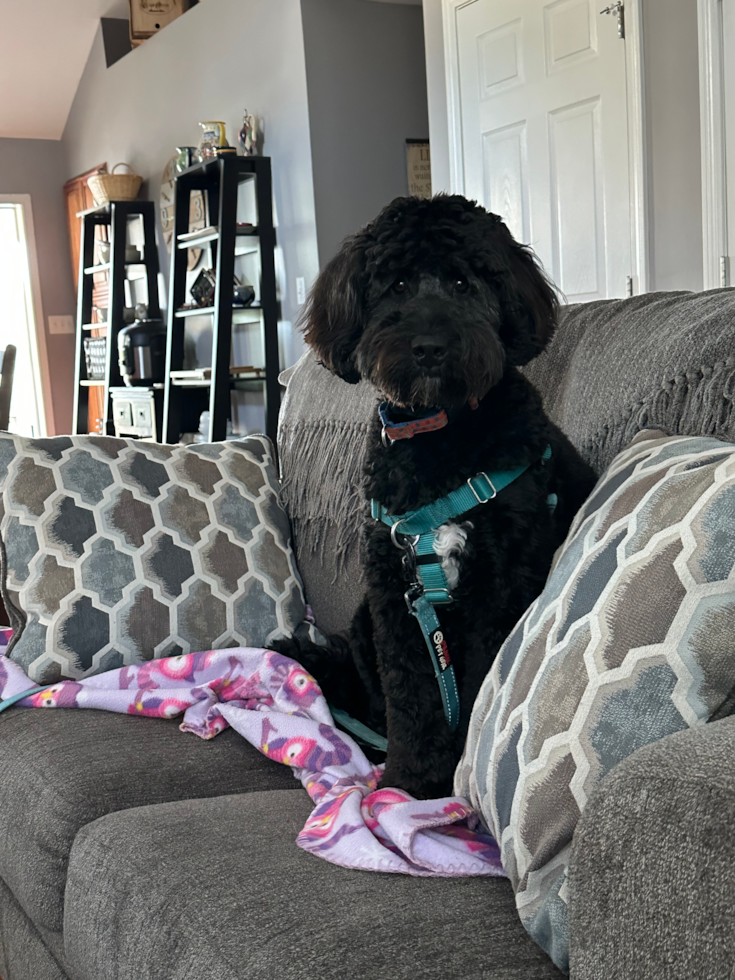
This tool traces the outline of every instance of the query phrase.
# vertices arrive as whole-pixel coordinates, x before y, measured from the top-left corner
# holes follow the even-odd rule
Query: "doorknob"
[[[624,10],[624,5],[621,0],[617,0],[599,12],[602,14],[613,15],[617,17],[617,28],[619,38],[624,39],[625,37]]]

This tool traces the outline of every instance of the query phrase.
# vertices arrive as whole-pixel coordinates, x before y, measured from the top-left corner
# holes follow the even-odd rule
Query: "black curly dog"
[[[497,473],[530,463],[529,469],[492,499],[457,518],[445,567],[454,581],[452,605],[435,607],[457,674],[461,711],[459,727],[452,733],[445,719],[438,684],[422,632],[403,597],[409,585],[388,525],[371,520],[366,529],[366,596],[347,637],[331,637],[327,648],[300,641],[283,641],[273,646],[300,661],[317,678],[328,700],[389,738],[383,786],[400,787],[421,798],[450,794],[453,772],[461,752],[474,699],[503,641],[544,584],[555,551],[594,482],[594,474],[543,411],[539,394],[517,369],[543,350],[556,327],[557,297],[529,249],[514,240],[501,219],[460,196],[439,196],[429,200],[397,198],[367,227],[348,239],[314,284],[304,316],[305,338],[324,365],[349,383],[367,377],[387,399],[391,422],[400,423],[425,414],[429,408],[447,410],[448,425],[385,445],[377,412],[368,447],[365,493],[399,515],[442,498],[480,472]],[[549,461],[541,461],[547,446],[552,447]],[[548,498],[558,497],[553,513]]]

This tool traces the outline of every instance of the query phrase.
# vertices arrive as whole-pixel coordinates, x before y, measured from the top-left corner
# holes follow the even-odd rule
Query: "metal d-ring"
[[[391,540],[395,547],[403,551],[407,550],[408,545],[404,543],[399,543],[396,535],[401,534],[403,538],[412,537],[413,539],[412,544],[415,546],[419,539],[420,535],[411,536],[403,534],[399,531],[400,526],[404,521],[400,520],[391,526],[390,537],[391,535]]]

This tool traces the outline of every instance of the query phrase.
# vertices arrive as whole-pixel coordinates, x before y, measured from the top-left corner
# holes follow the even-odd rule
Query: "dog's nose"
[[[447,352],[447,348],[445,342],[439,337],[427,335],[419,335],[414,338],[411,344],[413,355],[418,364],[427,367],[440,364],[445,359]]]

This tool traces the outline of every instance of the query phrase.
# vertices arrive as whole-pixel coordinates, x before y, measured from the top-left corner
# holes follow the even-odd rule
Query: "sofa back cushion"
[[[642,428],[661,428],[672,434],[709,435],[735,440],[735,289],[697,293],[651,293],[623,300],[610,300],[561,307],[558,328],[548,349],[523,370],[541,393],[548,414],[599,473]],[[330,374],[309,351],[287,375],[288,387],[279,425],[279,452],[285,504],[292,520],[296,555],[318,626],[328,632],[347,628],[364,589],[360,569],[359,532],[369,515],[360,486],[368,427],[375,423],[379,393],[369,384],[350,385]]]
[[[599,474],[643,428],[662,429],[670,434],[709,435],[735,442],[735,289],[719,289],[700,293],[682,292],[649,293],[622,300],[608,300],[562,307],[558,331],[548,349],[523,370],[542,395],[546,412]]]
[[[575,825],[590,795],[606,773],[635,750],[676,731],[700,725],[732,711],[735,682],[735,445],[707,438],[670,437],[644,432],[612,464],[576,517],[543,592],[507,638],[475,701],[464,754],[455,776],[455,793],[469,798],[500,845],[503,864],[516,893],[516,904],[524,925],[560,968],[568,969],[567,868]]]
[[[279,486],[269,440],[258,436],[241,441],[183,447],[96,436],[29,439],[0,432],[0,533],[3,547],[2,596],[16,632],[7,652],[35,681],[47,685],[65,677],[75,679],[153,658],[230,646],[262,646],[277,636],[290,635],[305,618],[305,602],[291,546],[289,523],[279,497]]]

